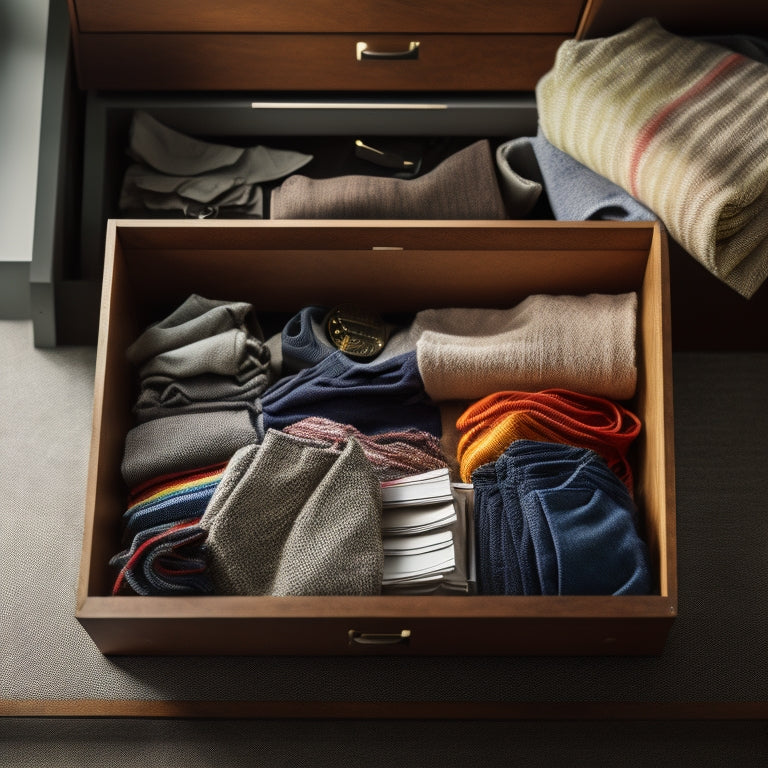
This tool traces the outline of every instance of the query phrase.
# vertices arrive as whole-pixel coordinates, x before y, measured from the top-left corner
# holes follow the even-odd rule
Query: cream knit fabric
[[[626,399],[634,396],[637,378],[636,357],[636,330],[637,294],[593,294],[578,296],[531,295],[511,309],[455,308],[426,310],[417,314],[414,326],[418,330],[417,361],[426,392],[435,401],[479,399],[495,392],[510,389],[529,391],[556,387],[618,399]]]
[[[711,272],[743,296],[751,297],[768,275],[768,66],[725,48],[667,33],[654,19],[643,19],[622,33],[610,37],[564,43],[558,51],[554,66],[537,84],[536,93],[540,124],[547,140],[588,167],[615,182],[660,216],[672,236]]]

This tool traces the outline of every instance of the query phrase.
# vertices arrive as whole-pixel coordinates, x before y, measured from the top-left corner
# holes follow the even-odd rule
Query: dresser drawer
[[[570,34],[576,27],[583,4],[582,0],[550,0],[545,3],[534,0],[426,0],[416,3],[405,0],[309,0],[285,0],[280,3],[249,0],[220,0],[216,3],[197,0],[133,0],[129,3],[106,2],[102,0],[69,0],[80,33],[148,32],[263,33],[341,32],[398,33],[409,30],[425,33],[525,33]]]
[[[576,32],[581,3],[573,0],[542,4],[531,2],[432,2],[416,5],[400,2],[262,4],[235,0],[225,3],[107,3],[94,0],[71,0],[75,55],[80,85],[85,89],[114,90],[171,90],[436,91],[530,91],[552,64],[557,47]]]
[[[84,89],[109,90],[180,91],[184,90],[227,91],[531,91],[540,77],[551,68],[557,48],[567,37],[559,35],[448,35],[421,35],[277,34],[119,34],[81,36],[79,43],[79,82]],[[358,61],[357,52],[360,43],[376,54],[384,53],[384,57]],[[386,58],[405,51],[405,58]]]
[[[359,221],[251,222],[112,221],[108,227],[94,402],[94,416],[77,617],[104,654],[414,654],[660,654],[676,612],[676,568],[671,377],[666,239],[655,224]],[[135,380],[124,353],[150,321],[160,319],[192,293],[253,303],[259,312],[292,312],[307,304],[354,296],[357,302],[397,312],[444,306],[506,307],[532,294],[638,293],[637,338],[638,387],[631,405],[643,424],[633,455],[634,491],[652,563],[654,592],[641,596],[523,597],[511,596],[171,597],[110,596],[115,573],[107,563],[118,547],[126,496],[120,470],[126,434],[131,427]],[[357,643],[360,637],[388,641]]]

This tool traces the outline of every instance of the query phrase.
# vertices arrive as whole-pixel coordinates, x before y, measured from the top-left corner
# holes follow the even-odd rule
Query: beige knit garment
[[[659,215],[672,236],[711,272],[743,296],[751,297],[768,275],[768,66],[716,45],[673,35],[652,19],[643,19],[622,33],[610,37],[563,43],[558,51],[553,69],[541,78],[536,89],[540,125],[549,142],[626,190]]]
[[[417,361],[426,392],[436,402],[479,399],[495,392],[511,389],[530,391],[556,387],[622,400],[634,396],[637,381],[636,340],[637,294],[627,293],[614,295],[559,296],[538,294],[530,296],[511,309],[455,308],[425,310],[417,314],[414,325],[418,330]]]

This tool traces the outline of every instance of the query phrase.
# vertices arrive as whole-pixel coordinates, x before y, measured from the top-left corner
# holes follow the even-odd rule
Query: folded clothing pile
[[[517,440],[495,462],[482,465],[472,475],[475,492],[475,525],[478,571],[478,592],[491,595],[632,595],[649,594],[652,587],[647,548],[638,530],[636,507],[626,487],[600,456],[591,450],[559,443]]]
[[[130,590],[140,595],[183,594],[207,594],[213,592],[213,584],[207,568],[205,541],[207,534],[198,524],[223,474],[225,465],[219,465],[159,477],[134,488],[129,498],[128,507],[123,517],[123,536],[125,548],[110,559],[110,565],[120,569],[113,587],[113,595]]]
[[[134,409],[138,423],[126,436],[122,471],[125,482],[131,488],[165,474],[197,469],[228,460],[242,445],[259,442],[263,435],[258,412],[258,397],[271,383],[269,350],[263,342],[261,330],[248,303],[212,300],[193,294],[164,319],[148,327],[127,351],[127,358],[139,371],[139,390]]]
[[[314,179],[298,174],[290,176],[271,192],[270,219],[505,219],[507,214],[498,181],[488,139],[482,139],[451,155],[432,170],[414,179],[401,179],[352,174],[324,179]]]
[[[457,429],[462,433],[457,450],[462,480],[470,483],[473,471],[483,464],[495,461],[513,441],[523,439],[545,442],[558,442],[590,449],[601,455],[631,492],[633,488],[632,470],[626,453],[641,431],[641,423],[638,417],[621,404],[608,399],[560,389],[549,389],[536,392],[507,391],[495,393],[472,404],[457,421]]]
[[[133,116],[129,134],[128,154],[134,160],[124,175],[119,204],[123,212],[150,211],[174,212],[190,218],[233,217],[263,218],[263,192],[260,184],[288,176],[312,160],[312,156],[291,151],[271,148],[260,145],[244,148],[203,141],[169,128],[144,111],[136,111]]]
[[[540,126],[548,141],[589,168],[616,183],[659,216],[673,237],[711,272],[744,297],[751,297],[768,275],[768,93],[768,65],[712,43],[680,37],[664,30],[655,19],[645,18],[617,36],[566,42],[559,47],[554,66],[537,84],[536,95]]]
[[[209,563],[217,594],[254,595],[366,595],[380,593],[384,558],[381,535],[381,483],[358,442],[351,437],[341,452],[276,430],[268,430],[262,445],[242,448],[231,460],[199,524],[208,534]]]

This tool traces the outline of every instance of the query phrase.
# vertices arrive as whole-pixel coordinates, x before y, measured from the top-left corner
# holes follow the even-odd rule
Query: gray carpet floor
[[[102,748],[119,757],[122,766],[154,759],[186,766],[217,765],[336,765],[342,759],[382,767],[408,758],[415,765],[556,765],[569,754],[577,765],[604,764],[623,743],[627,749],[621,765],[659,764],[662,756],[681,755],[678,765],[745,765],[768,752],[766,722],[696,723],[402,722],[99,720],[72,718],[27,719],[14,717],[13,701],[94,699],[274,701],[432,701],[730,703],[768,702],[768,503],[764,489],[768,456],[768,354],[675,354],[674,365],[680,611],[663,657],[646,659],[422,658],[106,658],[99,653],[73,616],[81,539],[95,355],[93,348],[33,349],[31,322],[3,321],[0,325],[0,705],[7,717],[0,720],[0,765],[86,765]]]

